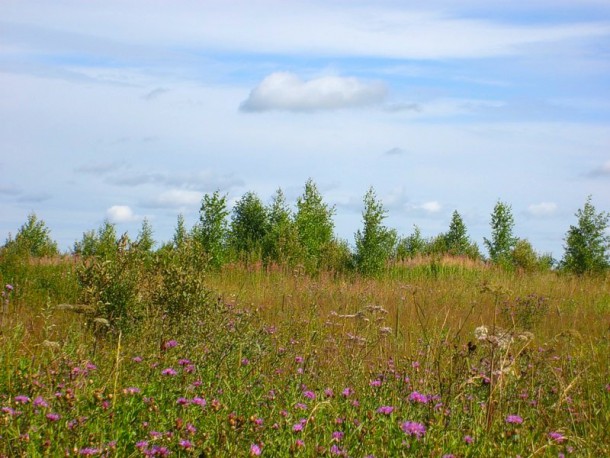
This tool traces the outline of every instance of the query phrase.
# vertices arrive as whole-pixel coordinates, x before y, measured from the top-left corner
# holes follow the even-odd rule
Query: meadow
[[[186,251],[144,256],[119,246],[118,256],[103,260],[69,256],[36,259],[5,255],[0,258],[0,283],[3,289],[0,335],[0,456],[347,456],[351,457],[610,456],[610,284],[608,275],[578,276],[549,270],[524,273],[455,257],[415,259],[390,266],[375,278],[323,270],[312,276],[302,269],[230,262],[219,269],[203,269]]]

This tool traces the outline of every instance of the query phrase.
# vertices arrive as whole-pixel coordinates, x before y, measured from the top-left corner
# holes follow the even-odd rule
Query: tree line
[[[610,237],[608,233],[610,214],[596,211],[590,195],[576,214],[577,222],[566,232],[563,258],[558,263],[550,255],[537,253],[528,240],[516,237],[514,233],[514,219],[510,205],[498,200],[491,214],[489,238],[484,238],[485,256],[470,238],[465,224],[458,210],[454,211],[447,231],[431,238],[423,238],[417,225],[411,235],[399,236],[396,230],[386,226],[387,211],[371,186],[363,197],[362,226],[354,235],[354,246],[336,236],[334,230],[335,207],[326,203],[313,180],[309,179],[305,184],[303,192],[297,199],[295,212],[291,209],[281,189],[277,190],[267,206],[254,191],[245,193],[230,210],[226,195],[217,191],[203,196],[197,223],[188,230],[183,216],[179,214],[173,238],[156,249],[151,223],[145,219],[135,240],[130,240],[126,233],[118,237],[115,225],[106,220],[98,229],[85,232],[72,248],[72,254],[84,257],[109,258],[121,243],[144,253],[162,254],[186,249],[204,258],[207,267],[217,269],[230,262],[272,264],[301,268],[310,274],[321,270],[352,271],[371,276],[381,274],[390,264],[420,257],[454,256],[489,262],[506,268],[530,271],[555,268],[578,274],[605,272],[610,266]],[[52,240],[46,224],[32,213],[13,239],[9,234],[1,253],[22,253],[36,257],[59,255],[57,243]]]

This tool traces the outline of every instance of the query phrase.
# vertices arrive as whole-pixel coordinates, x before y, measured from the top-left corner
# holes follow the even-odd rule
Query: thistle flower
[[[162,371],[162,375],[167,376],[173,376],[177,375],[177,374],[176,370],[170,367],[171,368],[167,368]]]
[[[401,424],[401,428],[407,435],[411,436],[415,436],[416,438],[420,438],[424,436],[426,432],[426,427],[422,424],[417,422],[407,421]]]
[[[49,404],[41,397],[43,396],[39,396],[34,399],[33,404],[36,407],[40,407],[44,408],[49,407]]]
[[[58,421],[61,417],[59,414],[55,413],[48,413],[46,416],[46,417],[49,421],[54,422]]]
[[[30,402],[30,398],[28,396],[22,395],[17,395],[19,396],[15,396],[14,401],[18,404],[26,404]]]
[[[562,434],[558,432],[550,432],[548,435],[549,439],[557,443],[561,443],[566,440],[566,437]]]
[[[260,445],[252,443],[250,447],[250,455],[253,456],[260,456],[262,451],[262,449]]]
[[[523,419],[521,416],[517,415],[508,415],[505,420],[507,422],[505,423],[514,424],[521,424],[523,423]]]
[[[170,340],[166,342],[165,342],[162,347],[165,350],[176,347],[178,344],[179,343],[175,340]]]
[[[382,406],[377,409],[377,413],[388,415],[392,414],[394,407],[392,406]]]
[[[409,401],[424,404],[428,403],[429,399],[427,396],[420,393],[416,391],[414,391],[408,396]]]
[[[193,446],[191,442],[189,440],[183,439],[184,440],[180,440],[179,444],[182,448],[187,449],[191,449]]]

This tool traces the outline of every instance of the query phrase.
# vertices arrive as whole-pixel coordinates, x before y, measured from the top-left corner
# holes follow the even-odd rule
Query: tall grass
[[[231,265],[202,276],[183,258],[175,264],[144,268],[140,259],[125,268],[142,268],[130,299],[138,304],[140,316],[132,326],[107,331],[88,316],[56,305],[85,299],[74,262],[2,265],[0,281],[13,285],[0,332],[0,456],[167,456],[292,456],[559,456],[606,456],[610,454],[610,294],[608,277],[572,277],[549,272],[528,274],[510,273],[483,265],[447,260],[422,260],[411,265],[395,266],[378,280],[324,273],[311,277],[298,270]],[[189,278],[204,284],[188,291]],[[180,308],[182,291],[189,306]]]

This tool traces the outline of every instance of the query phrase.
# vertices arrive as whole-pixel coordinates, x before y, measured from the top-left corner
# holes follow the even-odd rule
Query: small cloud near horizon
[[[527,214],[534,217],[546,217],[551,216],[555,214],[558,208],[556,203],[552,202],[542,202],[537,204],[532,204],[527,207]]]
[[[360,107],[378,104],[384,100],[387,94],[386,85],[380,82],[365,82],[353,77],[325,76],[304,81],[294,74],[289,72],[275,72],[264,78],[262,82],[251,91],[248,97],[238,108],[243,112],[285,111],[300,112],[308,112]]]
[[[120,223],[137,221],[141,219],[141,217],[134,214],[133,210],[129,206],[123,205],[115,205],[107,209],[106,214],[110,222],[115,223]]]

